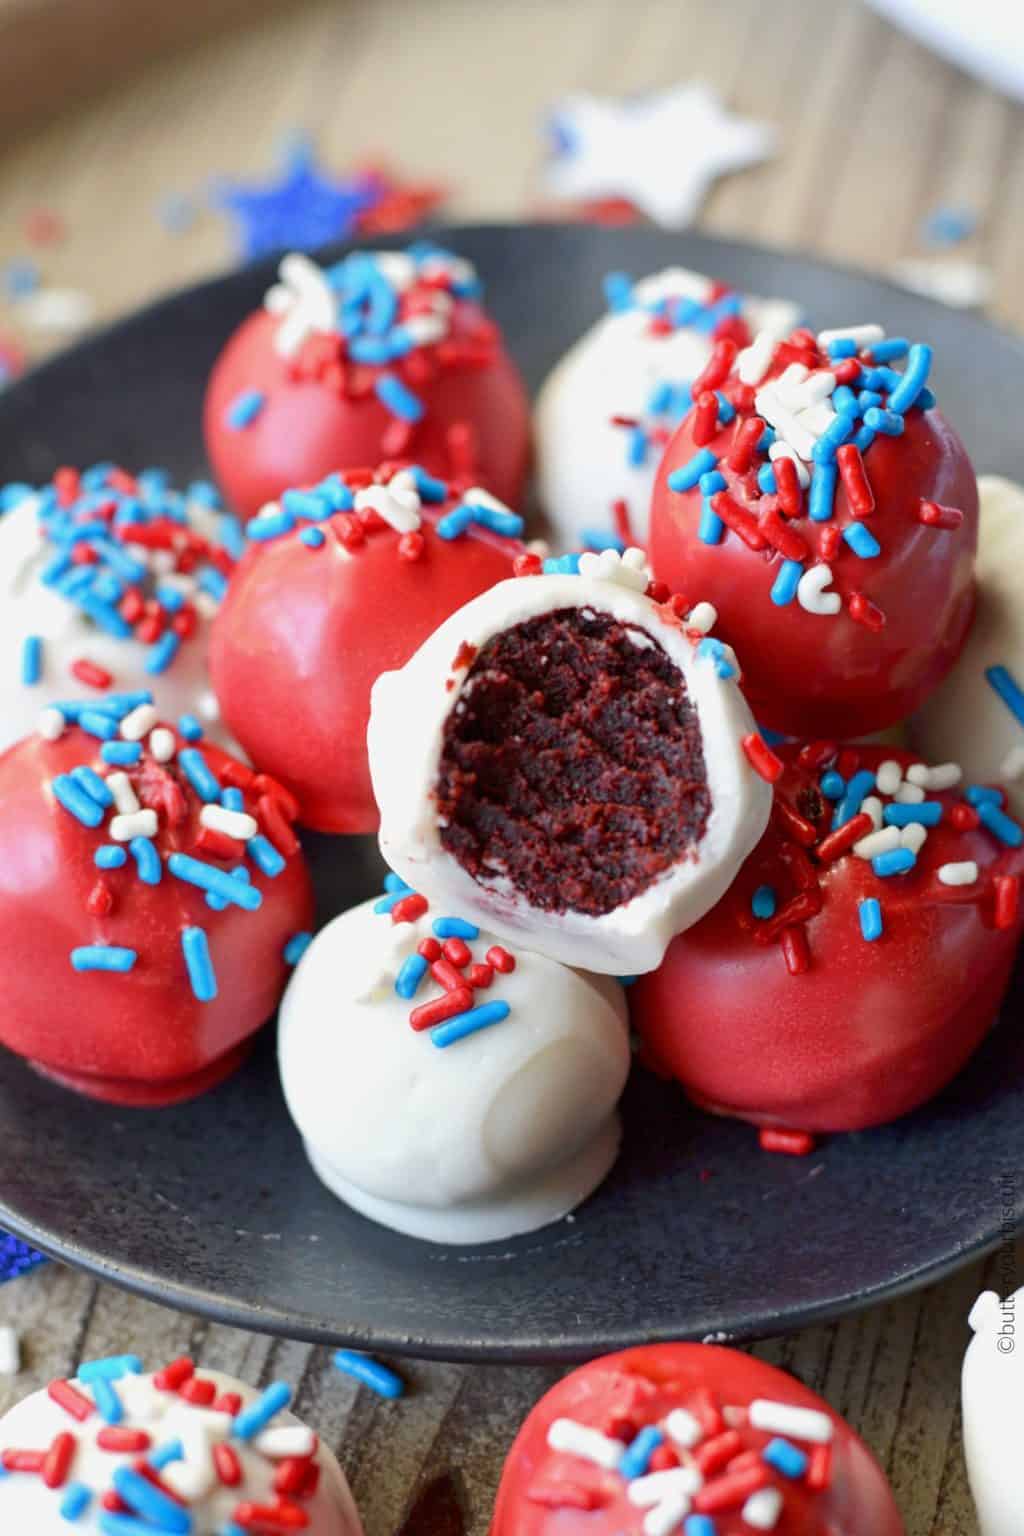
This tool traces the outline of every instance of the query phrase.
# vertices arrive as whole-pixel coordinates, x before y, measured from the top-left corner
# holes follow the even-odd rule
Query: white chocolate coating
[[[535,423],[539,493],[558,549],[578,548],[583,528],[610,529],[612,503],[619,498],[627,502],[634,541],[646,542],[651,495],[663,448],[650,443],[643,465],[631,466],[628,455],[629,430],[610,424],[616,414],[648,421],[648,401],[660,383],[689,384],[707,364],[714,343],[710,333],[685,325],[666,335],[651,334],[649,314],[637,307],[604,315],[564,355],[543,384],[536,404]],[[637,306],[676,296],[705,302],[712,286],[708,278],[681,268],[671,268],[638,282],[633,290]],[[776,338],[784,335],[797,323],[798,308],[785,300],[746,299],[742,313],[753,333],[766,329]],[[681,417],[666,421],[673,428]]]
[[[154,1449],[180,1438],[185,1451],[184,1459],[170,1462],[159,1476],[184,1500],[192,1519],[191,1536],[219,1536],[240,1501],[274,1504],[273,1480],[281,1457],[270,1441],[263,1444],[274,1456],[261,1452],[259,1436],[246,1442],[231,1437],[232,1416],[192,1405],[174,1393],[156,1389],[151,1375],[128,1375],[113,1383],[125,1411],[118,1427],[149,1432]],[[24,1399],[0,1419],[0,1450],[46,1450],[60,1433],[71,1432],[78,1442],[65,1486],[50,1490],[38,1474],[15,1472],[0,1477],[0,1529],[12,1536],[91,1536],[100,1532],[101,1496],[111,1489],[114,1469],[133,1465],[140,1453],[113,1453],[97,1446],[97,1436],[108,1426],[96,1411],[80,1424],[42,1390]],[[320,1443],[314,1456],[321,1473],[315,1495],[299,1502],[309,1519],[304,1536],[362,1536],[362,1526],[346,1479],[332,1453]],[[228,1441],[242,1466],[242,1481],[233,1488],[220,1483],[212,1459],[212,1446]],[[239,1393],[244,1409],[261,1397],[258,1390],[221,1373],[200,1369],[195,1374],[216,1384],[217,1393]],[[70,1483],[82,1483],[94,1493],[86,1510],[73,1522],[62,1518],[59,1507]],[[280,1412],[270,1421],[269,1428],[302,1427],[292,1413]],[[91,1399],[91,1388],[75,1380],[75,1389]]]
[[[296,969],[280,1008],[279,1062],[285,1097],[316,1171],[334,1194],[376,1221],[429,1241],[460,1244],[501,1240],[561,1218],[593,1191],[613,1163],[620,1142],[616,1105],[626,1081],[630,1061],[624,994],[616,983],[580,974],[534,954],[516,952],[516,969],[475,994],[475,1005],[503,999],[511,1010],[501,1022],[440,1049],[427,1032],[410,1027],[410,1011],[442,992],[428,975],[411,1001],[395,994],[394,981],[403,961],[431,931],[437,906],[415,923],[394,923],[369,901],[336,918],[317,936]],[[483,931],[470,947],[479,961],[498,938]]]
[[[1024,1288],[1002,1300],[994,1291],[981,1294],[968,1318],[974,1334],[966,1352],[961,1374],[964,1446],[969,1481],[978,1516],[980,1536],[1020,1536],[1024,1514],[1024,1467],[1020,1452],[1020,1429],[1024,1398]]]
[[[980,501],[980,530],[976,574],[978,586],[977,610],[966,646],[951,672],[910,723],[911,744],[929,761],[959,760],[967,783],[1001,783],[1006,786],[1013,815],[1024,816],[1024,728],[985,679],[986,668],[1002,665],[1024,686],[1024,488],[999,476],[980,476],[978,482]]]
[[[657,968],[671,939],[701,918],[722,896],[765,829],[771,809],[772,791],[748,764],[740,741],[756,727],[735,678],[722,679],[710,657],[701,656],[678,624],[669,624],[654,602],[622,582],[588,576],[544,575],[501,582],[446,620],[400,670],[383,674],[373,687],[368,742],[371,777],[381,815],[380,848],[389,865],[438,907],[459,913],[511,941],[569,965],[604,974],[633,975]],[[617,909],[597,917],[570,910],[560,913],[536,912],[510,882],[497,877],[486,885],[472,877],[442,845],[434,796],[445,722],[459,698],[467,673],[450,676],[452,661],[464,643],[479,649],[493,636],[532,617],[572,607],[597,610],[647,633],[681,672],[699,720],[711,809],[701,840],[645,890]]]

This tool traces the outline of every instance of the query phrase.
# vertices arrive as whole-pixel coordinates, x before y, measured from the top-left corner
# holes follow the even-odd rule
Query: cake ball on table
[[[657,966],[670,939],[715,904],[764,830],[770,810],[774,759],[757,732],[739,687],[739,666],[732,651],[706,632],[715,618],[709,604],[690,605],[651,585],[639,549],[547,561],[527,554],[518,565],[523,574],[496,586],[447,619],[401,670],[384,674],[374,686],[368,744],[383,856],[414,889],[526,948],[594,972],[628,976]]]
[[[517,950],[467,920],[434,907],[391,875],[384,896],[342,914],[320,932],[301,961],[282,1003],[279,1039],[280,1070],[286,1099],[316,1172],[332,1192],[364,1215],[399,1231],[434,1242],[464,1244],[504,1239],[561,1218],[585,1199],[607,1174],[619,1149],[620,1130],[616,1107],[630,1068],[624,993],[616,982],[582,974],[539,955]]]
[[[482,487],[439,480],[418,466],[378,470],[334,474],[307,491],[288,491],[246,525],[252,548],[236,574],[211,638],[210,672],[225,718],[253,761],[280,780],[298,800],[302,823],[323,832],[366,833],[375,831],[379,818],[371,789],[365,742],[372,684],[381,671],[400,666],[452,611],[510,574],[521,552],[522,520]]]
[[[82,1363],[74,1379],[58,1379],[21,1401],[0,1419],[0,1528],[33,1536],[141,1536],[142,1532],[179,1532],[186,1536],[228,1536],[301,1530],[308,1536],[362,1536],[362,1527],[349,1487],[334,1455],[288,1410],[293,1390],[280,1380],[260,1392],[231,1376],[198,1368],[185,1356],[150,1375],[136,1356],[121,1355]]]
[[[698,1105],[760,1125],[815,1132],[856,1130],[896,1119],[931,1098],[960,1070],[992,1025],[1010,978],[1024,923],[1019,898],[1024,832],[1006,812],[1000,791],[966,784],[956,763],[927,766],[911,754],[873,746],[838,749],[828,742],[778,748],[784,767],[769,828],[720,905],[672,943],[658,972],[640,978],[630,995],[632,1020],[652,1066],[678,1079]]]
[[[653,495],[649,552],[654,575],[680,591],[700,591],[720,612],[720,632],[745,658],[747,695],[761,725],[795,737],[853,737],[881,731],[917,709],[958,658],[973,614],[978,502],[974,472],[960,440],[936,408],[928,382],[932,348],[885,336],[879,325],[862,325],[817,334],[799,330],[783,343],[762,335],[745,349],[724,338],[694,386],[695,405],[666,450]]]
[[[150,469],[134,475],[112,465],[100,464],[81,472],[66,466],[43,488],[12,484],[0,490],[0,623],[4,659],[0,667],[0,751],[32,730],[42,702],[53,695],[85,702],[112,690],[155,689],[164,715],[196,714],[210,737],[229,747],[208,680],[206,662],[209,626],[245,541],[239,522],[224,512],[215,488],[199,481],[180,493],[172,488],[165,471]]]
[[[290,824],[295,805],[282,788],[212,745],[189,740],[160,722],[148,694],[106,695],[86,707],[67,701],[43,711],[38,732],[0,756],[0,962],[6,978],[0,1040],[46,1074],[90,1097],[132,1105],[161,1105],[194,1096],[227,1076],[242,1061],[254,1033],[273,1012],[288,974],[288,962],[312,922],[312,896],[306,867]]]
[[[481,286],[470,263],[436,247],[418,243],[401,252],[356,251],[327,269],[298,252],[287,256],[262,308],[247,318],[226,344],[211,373],[204,406],[204,432],[210,462],[229,503],[247,517],[291,487],[319,480],[331,472],[399,457],[414,458],[435,474],[478,477],[504,501],[519,501],[529,458],[529,408],[524,386],[495,325],[480,308]]]
[[[1024,817],[1024,551],[1024,489],[1000,476],[983,476],[978,479],[981,509],[977,566],[978,606],[965,648],[951,672],[910,723],[910,741],[926,758],[957,754],[968,777],[977,782],[999,782],[1005,786],[1014,815]]]
[[[600,547],[608,540],[624,546],[645,543],[655,473],[668,439],[691,405],[691,383],[706,366],[716,341],[728,337],[743,347],[762,329],[781,339],[797,321],[797,307],[783,300],[744,299],[725,284],[675,266],[634,283],[624,272],[610,273],[604,282],[609,312],[576,342],[547,378],[538,397],[535,416],[537,464],[541,501],[557,541],[565,547]]]
[[[703,1344],[661,1344],[636,1348],[598,1359],[569,1374],[542,1398],[526,1419],[504,1464],[491,1536],[749,1536],[750,1532],[774,1532],[776,1536],[904,1536],[904,1525],[883,1472],[868,1447],[828,1404],[791,1376],[738,1351]]]
[[[1024,1395],[1024,1367],[1017,1336],[1024,1304],[1024,1288],[1003,1298],[993,1291],[984,1292],[976,1301],[968,1319],[973,1336],[965,1354],[961,1381],[964,1448],[970,1487],[978,1515],[980,1536],[1018,1536],[1024,1492],[1016,1428]]]

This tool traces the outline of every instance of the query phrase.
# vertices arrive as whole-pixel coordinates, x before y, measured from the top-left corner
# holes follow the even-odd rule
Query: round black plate
[[[611,1179],[571,1220],[528,1237],[476,1249],[433,1247],[382,1230],[334,1201],[312,1175],[279,1095],[270,1034],[237,1078],[197,1103],[161,1112],[119,1111],[80,1100],[37,1077],[12,1056],[0,1055],[0,1222],[60,1258],[175,1307],[288,1336],[452,1359],[573,1359],[649,1339],[757,1336],[828,1318],[938,1278],[1024,1225],[1024,973],[997,1028],[969,1069],[941,1099],[895,1126],[834,1140],[805,1160],[760,1154],[752,1129],[699,1114],[671,1087],[637,1072],[625,1098],[625,1151]],[[937,344],[939,397],[982,468],[1024,477],[1024,441],[1004,408],[1024,371],[1024,347],[976,318],[942,308],[874,280],[804,259],[688,234],[542,226],[446,230],[444,241],[479,265],[495,312],[532,387],[601,309],[601,276],[612,267],[642,274],[676,261],[715,274],[749,291],[797,298],[814,324],[871,320]],[[225,337],[268,287],[272,265],[265,263],[168,299],[50,363],[0,397],[0,479],[45,480],[59,463],[116,459],[132,467],[164,463],[182,480],[204,470],[197,417],[206,374]],[[309,838],[324,918],[377,889],[381,868],[372,842]]]

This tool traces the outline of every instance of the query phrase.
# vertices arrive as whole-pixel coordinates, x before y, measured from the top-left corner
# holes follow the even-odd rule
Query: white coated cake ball
[[[239,749],[222,726],[207,672],[208,631],[225,578],[209,561],[197,559],[194,570],[176,569],[191,540],[221,549],[225,531],[234,531],[233,550],[242,548],[236,522],[219,511],[217,503],[154,486],[138,494],[102,485],[100,475],[92,473],[91,486],[59,505],[53,485],[19,495],[0,490],[0,752],[34,731],[41,707],[52,699],[101,706],[104,693],[151,689],[163,719],[195,715],[208,738],[240,756]],[[129,589],[164,608],[163,634],[156,640],[140,638],[121,610]],[[175,638],[172,620],[184,608],[195,612],[194,632]],[[110,676],[108,688],[95,686],[74,671],[82,662]],[[98,557],[89,565],[74,564],[71,552],[79,546],[92,548]]]
[[[1002,1299],[994,1292],[983,1292],[974,1305],[969,1320],[974,1336],[967,1349],[961,1373],[964,1448],[970,1486],[977,1511],[981,1536],[1020,1536],[1024,1519],[1024,1468],[1020,1448],[1020,1431],[1024,1402],[1024,1288]]]
[[[293,1415],[277,1406],[262,1425],[265,1408],[287,1400],[287,1390],[277,1382],[263,1393],[225,1374],[198,1368],[192,1378],[212,1385],[216,1393],[211,1406],[199,1406],[158,1385],[161,1375],[143,1374],[135,1357],[125,1356],[79,1368],[86,1376],[93,1367],[106,1373],[101,1385],[78,1378],[31,1394],[0,1419],[0,1454],[7,1472],[0,1476],[0,1530],[13,1536],[110,1536],[123,1528],[102,1505],[102,1496],[116,1491],[133,1512],[123,1530],[187,1530],[191,1536],[223,1536],[246,1504],[264,1508],[284,1502],[293,1521],[286,1529],[302,1529],[306,1536],[362,1536],[362,1527],[349,1487],[334,1455]],[[286,1458],[309,1462],[317,1486],[312,1493],[280,1491],[274,1483]],[[10,1469],[12,1452],[40,1452],[52,1459],[39,1471]],[[237,1417],[214,1406],[227,1393],[242,1398]],[[134,1468],[143,1457],[162,1488]],[[54,1399],[54,1391],[73,1406],[71,1410]],[[232,1479],[222,1481],[217,1459]],[[245,1417],[257,1403],[255,1423]]]
[[[416,1237],[440,1243],[465,1244],[505,1239],[564,1217],[604,1179],[618,1152],[620,1130],[616,1107],[627,1077],[630,1059],[623,989],[615,982],[583,975],[532,953],[514,952],[514,970],[493,968],[490,983],[453,999],[453,1022],[417,1030],[409,1021],[415,1010],[450,996],[416,953],[419,944],[436,938],[434,924],[442,909],[431,909],[413,921],[393,921],[386,908],[407,893],[400,890],[381,902],[369,901],[337,917],[316,937],[295,971],[280,1008],[279,1063],[285,1097],[315,1171],[335,1195],[373,1220]],[[441,1030],[459,1032],[461,1018],[483,1008],[496,1017],[489,1025],[443,1046]],[[471,952],[463,976],[501,941],[483,931],[465,940]],[[408,994],[415,969],[423,972],[412,996]]]
[[[625,543],[646,543],[650,500],[665,440],[690,407],[690,386],[712,355],[714,320],[737,306],[752,335],[763,330],[780,339],[798,322],[798,307],[784,300],[743,299],[727,294],[712,301],[712,279],[681,268],[670,268],[630,285],[627,279],[609,279],[610,310],[570,348],[543,383],[534,414],[539,494],[559,549],[579,549],[584,531],[612,531],[612,506],[618,499],[627,503],[629,523]],[[613,417],[637,421],[640,430],[613,424]]]
[[[979,477],[980,525],[976,575],[978,590],[975,619],[962,654],[946,678],[910,723],[911,744],[930,762],[959,761],[967,783],[1001,783],[1008,791],[1011,810],[1018,818],[1024,816],[1024,719],[1015,712],[998,688],[1009,691],[1024,714],[1024,488],[997,475]],[[928,536],[941,539],[941,531]]]

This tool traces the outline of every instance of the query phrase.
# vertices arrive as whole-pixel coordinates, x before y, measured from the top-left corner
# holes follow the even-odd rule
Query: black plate
[[[833,1316],[939,1278],[1024,1225],[1024,973],[998,1027],[967,1072],[940,1100],[893,1127],[833,1140],[804,1161],[760,1154],[751,1129],[697,1114],[674,1089],[639,1073],[626,1093],[626,1149],[610,1180],[572,1221],[511,1242],[474,1249],[443,1249],[390,1234],[339,1205],[313,1178],[279,1096],[270,1035],[239,1076],[197,1103],[160,1113],[112,1110],[76,1098],[40,1079],[11,1056],[0,1055],[0,1222],[60,1258],[172,1306],[288,1336],[452,1359],[573,1359],[649,1339],[760,1336]],[[477,263],[487,283],[491,304],[532,386],[600,310],[600,277],[612,267],[640,274],[680,261],[754,291],[797,298],[814,324],[871,320],[938,344],[938,395],[981,466],[1024,478],[1024,440],[1008,412],[1024,370],[1024,347],[976,318],[939,307],[872,279],[791,256],[687,234],[543,227],[448,230],[445,241]],[[205,378],[222,341],[268,287],[272,265],[263,263],[165,301],[48,364],[0,398],[0,479],[44,480],[62,462],[162,463],[183,480],[204,469],[197,415]],[[326,916],[376,890],[381,868],[371,842],[308,839]]]

